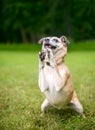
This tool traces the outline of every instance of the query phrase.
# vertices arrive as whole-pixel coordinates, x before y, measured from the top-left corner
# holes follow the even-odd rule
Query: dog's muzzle
[[[59,46],[55,45],[53,45],[49,43],[45,43],[44,46],[45,49],[49,49],[47,48],[51,49],[55,49]]]

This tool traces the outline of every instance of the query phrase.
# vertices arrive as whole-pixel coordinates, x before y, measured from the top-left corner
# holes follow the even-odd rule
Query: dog
[[[42,50],[43,51],[39,52],[39,77],[38,81],[39,87],[42,93],[44,93],[45,97],[46,97],[41,106],[41,110],[43,113],[47,111],[49,108],[54,107],[58,109],[62,109],[66,107],[64,106],[67,106],[72,109],[74,110],[84,117],[83,111],[83,107],[78,98],[73,86],[72,79],[70,72],[66,64],[65,63],[65,57],[67,53],[67,47],[69,43],[69,42],[65,36],[61,36],[60,38],[56,37],[46,37],[39,40],[39,43],[42,44]]]

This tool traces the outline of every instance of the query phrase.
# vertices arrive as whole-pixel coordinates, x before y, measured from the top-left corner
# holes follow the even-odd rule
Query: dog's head
[[[54,53],[61,48],[64,48],[62,47],[66,48],[67,48],[67,47],[69,43],[68,39],[64,36],[62,36],[59,38],[54,36],[52,37],[45,37],[39,40],[39,44],[42,44],[42,50],[45,51],[49,48],[50,49],[54,52],[52,53]]]

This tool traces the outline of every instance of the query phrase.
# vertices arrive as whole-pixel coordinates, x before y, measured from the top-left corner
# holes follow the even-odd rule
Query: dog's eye
[[[57,43],[58,41],[58,39],[52,39]]]
[[[47,38],[44,40],[47,42],[49,42],[49,39]]]

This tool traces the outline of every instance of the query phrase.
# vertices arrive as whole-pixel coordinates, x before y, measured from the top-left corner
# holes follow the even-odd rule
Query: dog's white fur
[[[44,51],[46,51],[46,55],[44,60],[42,62],[39,57],[39,87],[43,94],[44,93],[46,97],[46,98],[42,104],[41,107],[42,112],[44,112],[52,106],[54,106],[56,108],[61,109],[65,107],[66,106],[68,106],[76,111],[80,114],[83,115],[83,108],[79,100],[73,87],[71,75],[69,71],[67,66],[66,65],[63,60],[67,53],[67,48],[66,43],[61,39],[65,37],[60,37],[62,38],[57,38],[59,42],[56,44],[60,47],[54,52],[54,50],[48,48],[48,49]],[[50,58],[48,58],[48,51],[50,54]],[[47,63],[48,61],[50,64],[49,66]],[[50,38],[52,42],[52,37],[50,37]],[[44,46],[42,49],[44,50]]]

